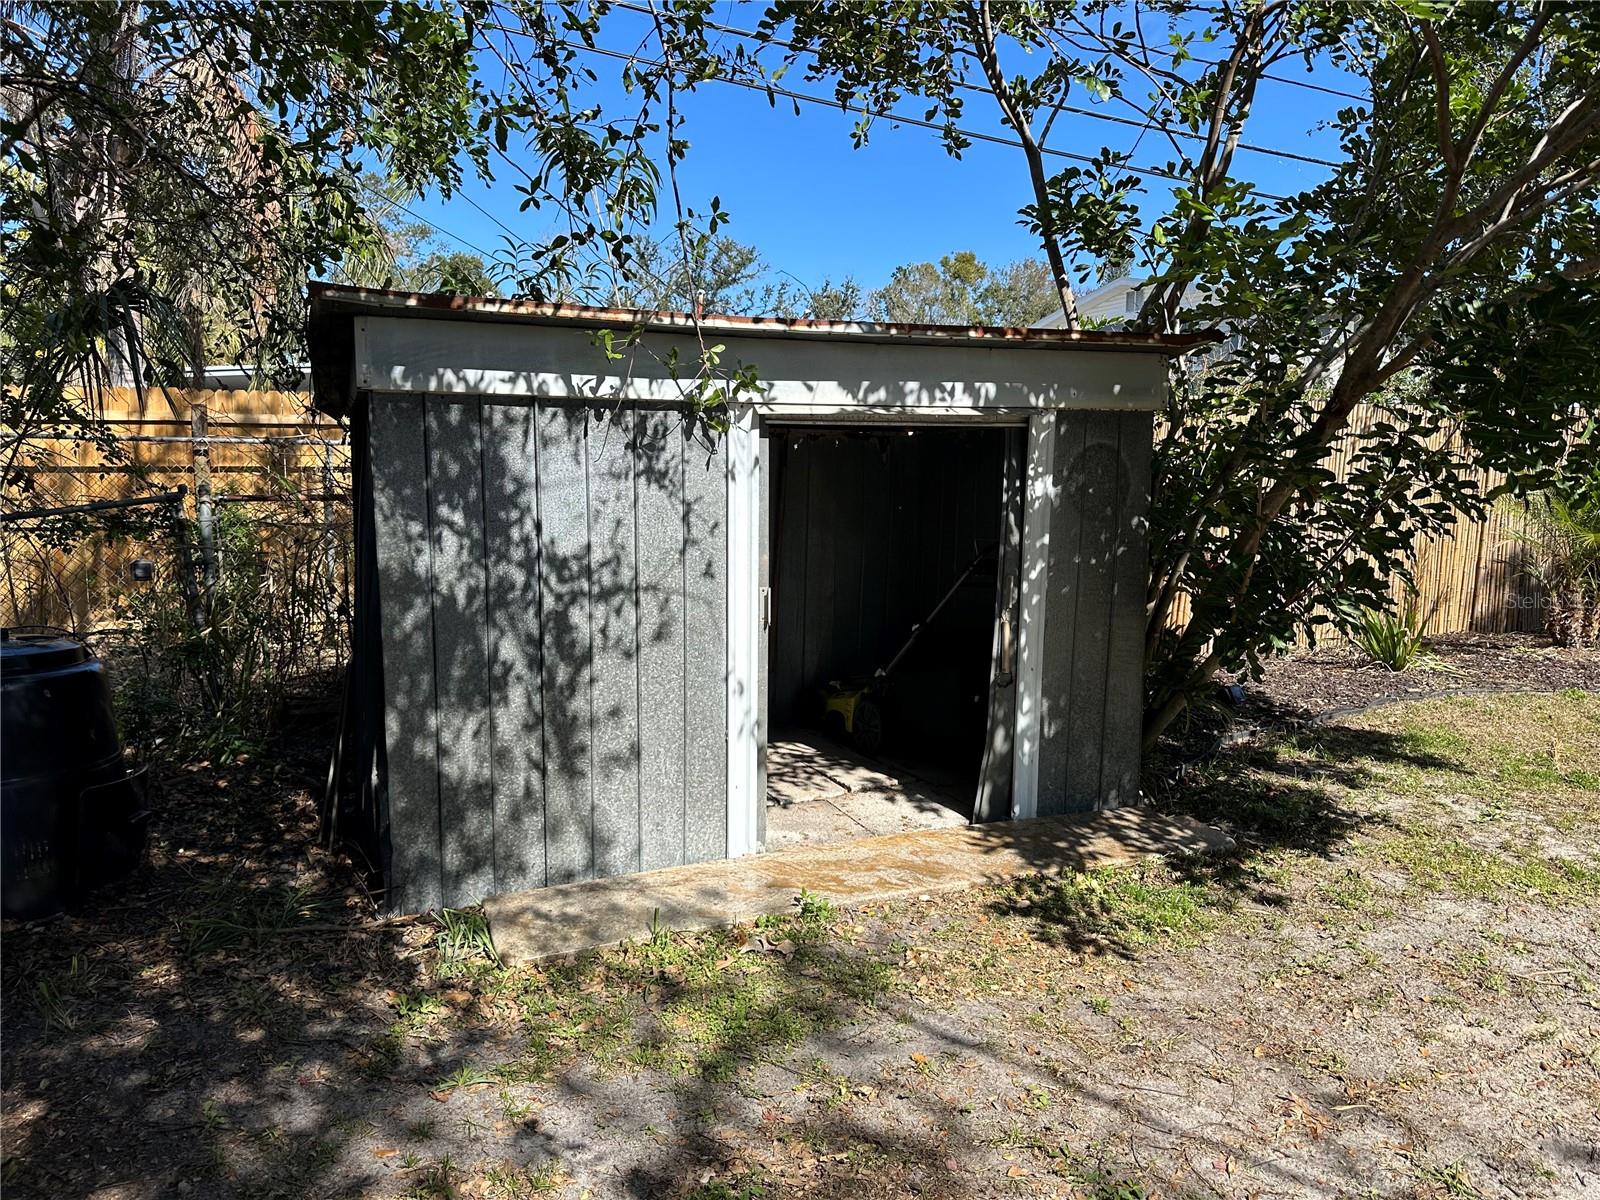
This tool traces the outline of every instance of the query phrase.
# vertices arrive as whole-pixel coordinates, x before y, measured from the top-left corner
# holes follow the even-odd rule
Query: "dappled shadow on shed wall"
[[[1142,725],[1144,608],[1148,569],[1148,519],[1153,421],[1149,412],[1091,411],[1057,413],[1053,435],[1053,459],[1049,481],[1030,481],[1030,486],[1048,494],[1048,573],[1043,585],[1039,795],[1040,816],[1133,803],[1138,799]]]
[[[376,396],[370,404],[393,880],[388,903],[400,911],[470,904],[488,894],[718,857],[726,852],[726,459],[679,411],[631,406]]]

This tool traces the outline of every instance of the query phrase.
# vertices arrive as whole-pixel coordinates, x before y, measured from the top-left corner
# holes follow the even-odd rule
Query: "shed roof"
[[[1110,351],[1178,355],[1218,340],[1220,335],[1207,331],[1171,335],[1134,333],[1124,330],[1091,330],[834,321],[758,316],[694,315],[677,312],[404,292],[313,282],[310,286],[311,311],[309,337],[317,407],[340,413],[348,408],[354,347],[350,317],[369,316],[593,328],[642,329],[661,332],[699,332],[748,337],[833,340],[907,345],[978,346],[987,349],[1015,347],[1042,350]]]

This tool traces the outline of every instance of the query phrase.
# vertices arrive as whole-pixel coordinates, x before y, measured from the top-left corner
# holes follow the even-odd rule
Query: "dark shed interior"
[[[995,618],[996,554],[1000,532],[1006,430],[987,428],[814,429],[793,427],[774,431],[770,442],[773,621],[770,648],[769,722],[772,729],[822,727],[822,691],[832,681],[866,680],[894,657],[916,625],[928,622],[883,689],[884,752],[904,761],[932,763],[975,781],[982,757]],[[926,618],[966,571],[964,579],[934,621]]]

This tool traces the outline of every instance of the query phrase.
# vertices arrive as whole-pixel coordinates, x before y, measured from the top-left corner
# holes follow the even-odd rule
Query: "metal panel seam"
[[[497,823],[493,799],[495,792],[494,766],[495,760],[495,732],[493,690],[493,621],[492,617],[493,595],[491,583],[488,514],[488,483],[484,468],[486,438],[484,428],[484,404],[480,401],[476,407],[479,437],[480,520],[484,595],[484,643],[485,663],[490,675],[485,682],[488,751],[487,764],[489,773],[490,877],[494,891],[499,892],[497,838]]]
[[[534,462],[534,478],[535,534],[534,545],[535,597],[538,625],[537,661],[538,665],[537,678],[540,695],[540,761],[539,766],[541,797],[541,838],[544,846],[542,875],[545,886],[549,883],[550,820],[549,815],[549,705],[545,690],[545,615],[543,611],[545,559],[544,552],[544,531],[540,481],[541,477],[542,409],[537,401],[530,401]]]
[[[1119,618],[1116,579],[1119,551],[1124,541],[1123,518],[1132,500],[1132,481],[1122,495],[1116,496],[1112,511],[1113,532],[1106,569],[1111,576],[1110,599],[1106,616],[1107,630],[1107,647],[1102,678],[1101,699],[1101,731],[1096,776],[1099,793],[1096,800],[1096,809],[1106,807],[1108,791],[1105,785],[1106,735],[1112,715],[1111,711],[1112,629]],[[1126,430],[1124,421],[1120,419],[1116,422],[1116,443],[1119,475],[1126,464],[1123,440]]]
[[[1077,670],[1079,632],[1082,628],[1083,588],[1085,565],[1084,549],[1086,537],[1088,501],[1088,489],[1086,481],[1079,504],[1078,542],[1073,580],[1073,615],[1072,626],[1073,672]],[[1073,684],[1069,676],[1066,706],[1066,736],[1064,740],[1068,764],[1064,771],[1064,779],[1070,781],[1071,759],[1077,752],[1073,724],[1073,711],[1079,698],[1073,694]],[[1076,461],[1081,471],[1085,469],[1091,426],[1089,419],[1084,417],[1084,442]],[[1097,752],[1096,786],[1098,790],[1100,757],[1103,753],[1104,730],[1102,726]],[[1104,709],[1105,669],[1103,663],[1100,675],[1102,713]],[[1063,800],[1071,803],[1070,795]],[[1064,492],[1068,481],[1063,481]]]
[[[583,466],[585,511],[585,579],[587,594],[587,608],[589,676],[589,686],[587,754],[589,761],[588,776],[590,805],[589,816],[589,867],[579,878],[592,877],[597,857],[595,842],[596,836],[596,809],[595,792],[596,782],[594,712],[595,680],[594,593],[594,566],[593,509],[591,481],[592,461],[589,436],[592,413],[586,407],[583,411],[581,454]]]
[[[423,480],[424,525],[428,555],[428,594],[429,602],[430,654],[433,661],[432,672],[435,794],[434,801],[436,862],[439,875],[438,884],[440,897],[444,896],[443,781],[440,771],[441,758],[438,722],[438,682],[439,676],[437,615],[434,554],[434,516],[432,466],[432,454],[426,417],[428,398],[425,394],[421,399],[421,432],[424,451]]]
[[[641,580],[639,544],[639,485],[643,440],[640,431],[641,412],[636,404],[632,409],[630,428],[632,436],[632,450],[630,458],[633,512],[634,608],[634,676],[636,699],[633,751],[635,763],[635,813],[636,835],[634,862],[636,870],[643,870],[644,824],[643,699],[643,656],[640,631],[643,598]]]

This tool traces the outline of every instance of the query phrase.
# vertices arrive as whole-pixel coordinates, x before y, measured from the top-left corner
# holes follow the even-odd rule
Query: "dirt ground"
[[[322,749],[304,733],[254,761],[194,765],[169,783],[149,866],[131,887],[72,917],[5,930],[3,1186],[7,1197],[303,1196],[670,1197],[735,1200],[775,1197],[1163,1196],[1600,1197],[1600,695],[1572,689],[1547,694],[1458,697],[1401,704],[1303,729],[1286,723],[1194,763],[1162,785],[1157,800],[1228,827],[1241,847],[1230,862],[1160,864],[842,913],[807,895],[790,918],[720,934],[652,939],[554,968],[502,970],[487,955],[473,914],[379,924],[346,863],[315,848],[312,796]]]

